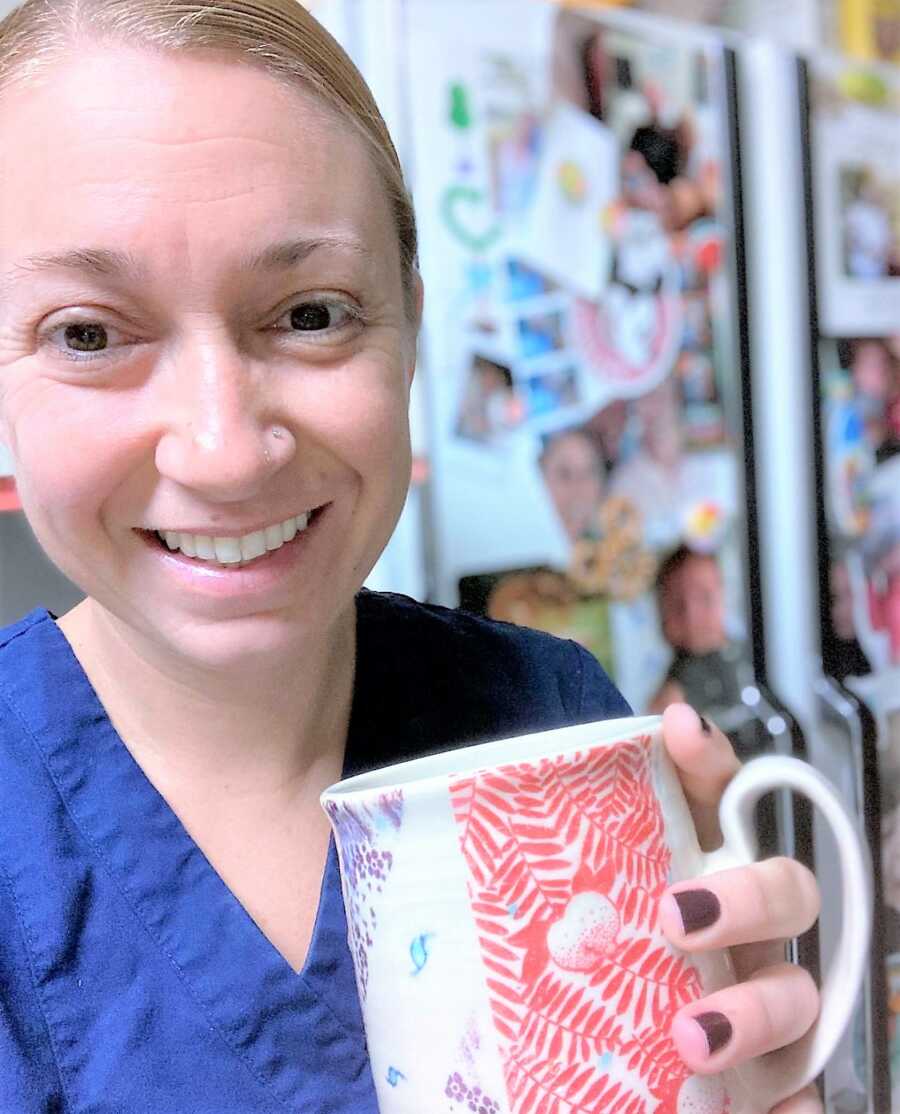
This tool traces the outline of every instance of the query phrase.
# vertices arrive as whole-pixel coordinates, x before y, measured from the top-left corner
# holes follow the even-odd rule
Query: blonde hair
[[[405,291],[410,307],[417,259],[417,234],[414,212],[397,152],[370,89],[345,51],[297,0],[98,0],[26,0],[0,22],[0,92],[16,83],[37,80],[76,45],[109,42],[155,49],[170,53],[186,50],[217,50],[254,64],[278,79],[314,95],[361,135],[368,147],[385,188],[397,229]]]

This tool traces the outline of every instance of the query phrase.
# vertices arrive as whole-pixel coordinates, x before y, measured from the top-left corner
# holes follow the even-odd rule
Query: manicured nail
[[[694,1021],[700,1026],[706,1038],[709,1055],[713,1055],[725,1046],[731,1039],[733,1032],[732,1025],[726,1016],[718,1012],[707,1012],[693,1017]]]
[[[678,892],[672,895],[677,903],[681,917],[684,933],[689,934],[708,927],[715,923],[719,918],[721,911],[720,903],[714,892],[704,889],[697,889]]]
[[[712,728],[710,724],[706,718],[702,716],[699,716],[700,725],[702,730],[705,735],[710,736],[712,733]]]

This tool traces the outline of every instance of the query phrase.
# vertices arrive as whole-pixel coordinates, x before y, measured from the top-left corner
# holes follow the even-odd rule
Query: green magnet
[[[460,130],[468,130],[472,124],[472,116],[469,104],[469,97],[467,89],[462,83],[455,82],[450,85],[450,120],[455,127]]]

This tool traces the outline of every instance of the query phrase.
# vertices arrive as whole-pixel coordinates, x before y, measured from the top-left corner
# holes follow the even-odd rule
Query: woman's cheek
[[[317,429],[320,439],[359,471],[396,462],[408,448],[409,439],[408,396],[406,381],[395,353],[390,357],[349,364],[332,378],[322,377],[319,390],[306,396],[303,414],[298,416],[301,424],[308,422]]]
[[[57,507],[75,507],[88,502],[97,503],[109,489],[128,444],[124,415],[117,412],[119,407],[104,404],[98,394],[88,398],[79,397],[80,393],[51,384],[13,399],[10,414],[11,449],[17,464],[18,483],[27,509],[28,500]]]

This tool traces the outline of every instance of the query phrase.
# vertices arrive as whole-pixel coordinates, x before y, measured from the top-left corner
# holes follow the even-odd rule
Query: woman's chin
[[[313,639],[318,641],[319,624],[304,624],[295,617],[273,614],[263,614],[213,622],[193,622],[187,626],[175,629],[164,639],[173,654],[183,659],[185,664],[195,663],[197,667],[229,672],[235,670],[253,672],[261,668],[270,669],[298,659]]]

